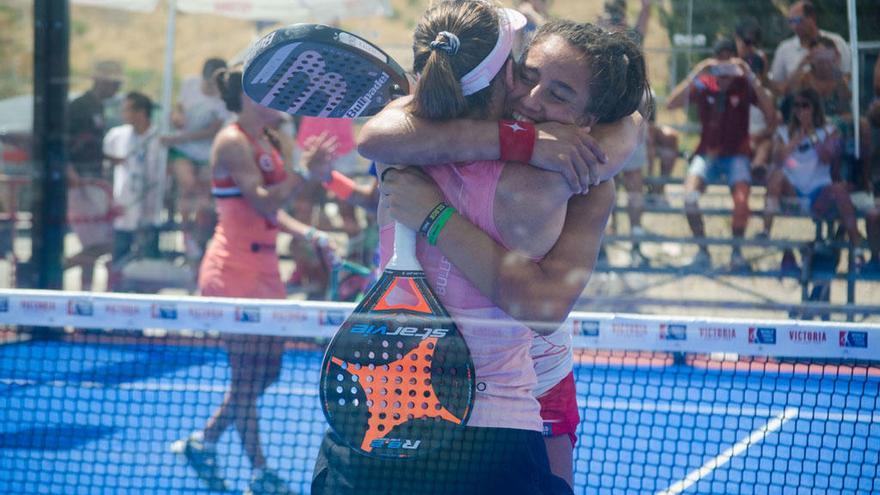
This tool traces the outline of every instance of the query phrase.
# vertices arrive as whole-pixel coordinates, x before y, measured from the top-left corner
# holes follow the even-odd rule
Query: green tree
[[[14,4],[8,5],[0,3],[0,58],[3,62],[0,72],[0,98],[5,98],[30,93],[32,85],[32,77],[33,35],[31,18],[31,13],[22,6]]]
[[[671,0],[668,7],[660,10],[661,21],[667,31],[670,41],[674,41],[674,35],[688,33],[689,22],[693,34],[701,34],[705,36],[708,48],[721,36],[731,36],[737,24],[746,17],[751,16],[759,21],[763,31],[762,48],[771,56],[779,42],[792,35],[786,20],[786,12],[790,2],[759,0]],[[819,25],[822,29],[835,32],[848,39],[849,33],[846,5],[845,0],[814,0],[817,10]],[[876,0],[857,0],[859,40],[880,40],[880,3]],[[686,62],[688,67],[701,58],[698,51],[696,55],[680,57],[679,63]]]

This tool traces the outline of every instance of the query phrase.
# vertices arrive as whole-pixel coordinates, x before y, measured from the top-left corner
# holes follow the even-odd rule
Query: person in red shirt
[[[732,228],[734,238],[743,238],[749,215],[748,199],[751,179],[750,175],[749,108],[754,104],[759,107],[770,127],[775,126],[775,109],[772,100],[763,89],[759,80],[745,61],[736,57],[736,45],[731,39],[722,39],[714,46],[714,56],[698,63],[691,72],[671,93],[667,105],[670,110],[682,107],[689,102],[697,105],[702,129],[699,144],[692,159],[685,183],[685,208],[689,224],[695,237],[701,238],[705,236],[703,220],[698,207],[698,201],[708,182],[714,182],[726,177],[731,188],[734,205]],[[703,269],[712,265],[706,244],[702,244],[691,267]],[[741,253],[740,248],[735,246],[731,258],[731,270],[749,269]]]

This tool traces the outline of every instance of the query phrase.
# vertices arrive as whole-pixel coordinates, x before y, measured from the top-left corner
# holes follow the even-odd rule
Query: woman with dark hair
[[[290,217],[282,208],[296,193],[304,181],[302,175],[284,163],[292,156],[292,139],[275,130],[281,123],[284,114],[261,106],[244,96],[241,85],[242,71],[238,68],[219,72],[216,77],[220,93],[229,111],[237,114],[237,120],[220,131],[214,141],[211,152],[212,193],[215,199],[218,222],[199,271],[199,288],[203,296],[282,299],[287,295],[280,277],[276,243],[278,231],[284,231],[299,237],[309,237],[310,227]],[[228,426],[235,425],[253,469],[253,476],[247,494],[290,494],[286,485],[267,465],[260,443],[257,399],[279,376],[284,345],[281,338],[261,336],[223,335],[231,370],[231,383],[222,404],[214,413],[204,428],[173,444],[172,450],[185,456],[198,475],[214,490],[227,490],[226,484],[220,473],[216,458],[216,443]],[[303,162],[308,163],[328,159],[334,143],[323,140],[304,153]]]
[[[833,125],[827,123],[820,96],[813,88],[805,87],[794,92],[791,115],[788,126],[779,126],[774,140],[773,157],[776,167],[768,177],[764,225],[764,235],[769,237],[774,214],[779,212],[781,197],[797,198],[804,213],[823,218],[836,211],[848,234],[851,241],[859,249],[862,238],[857,226],[855,209],[844,184],[832,181],[831,168],[841,155],[841,140],[839,132]],[[792,257],[792,253],[786,253],[785,257]]]
[[[405,110],[407,99],[395,102],[366,124],[359,135],[361,154],[381,162],[425,165],[468,160],[508,160],[523,142],[534,145],[531,156],[519,156],[503,170],[506,175],[515,170],[526,178],[507,185],[504,173],[494,190],[495,226],[514,233],[498,242],[482,223],[454,214],[436,241],[447,264],[456,265],[472,284],[504,313],[545,333],[548,328],[560,328],[549,335],[533,335],[531,355],[538,381],[533,391],[540,404],[545,441],[553,473],[572,483],[572,456],[579,420],[572,369],[571,329],[559,327],[581,294],[592,273],[614,199],[613,177],[632,152],[641,131],[636,111],[647,88],[642,53],[625,33],[610,34],[596,26],[555,19],[538,29],[510,86],[506,78],[501,89],[507,91],[503,112],[521,120],[509,121],[463,119],[436,121],[417,118]],[[391,216],[408,226],[418,228],[427,213],[444,198],[433,179],[413,169],[387,172],[382,187]],[[549,170],[566,177],[571,190],[562,193],[563,199],[580,192],[564,203],[564,221],[559,231],[556,192],[549,187],[558,177],[528,174]],[[512,127],[536,129],[531,139],[512,140]],[[516,243],[525,237],[527,243],[545,243],[553,247],[547,252],[525,248]],[[591,154],[599,144],[606,155],[603,162]],[[573,174],[585,161],[590,172],[582,177]],[[485,204],[493,189],[484,190],[480,198]]]
[[[565,210],[573,189],[561,174],[518,163],[499,161],[470,161],[426,166],[427,177],[414,170],[385,172],[380,213],[383,261],[388,261],[394,228],[389,215],[417,230],[430,209],[443,208],[452,213],[447,222],[417,243],[417,255],[431,283],[463,333],[473,356],[478,385],[474,408],[457,450],[426,455],[427,475],[421,460],[402,464],[411,473],[422,473],[417,489],[400,486],[397,463],[367,459],[351,454],[331,432],[325,439],[316,469],[313,493],[340,493],[340,485],[386,493],[394,486],[407,493],[568,493],[570,488],[548,472],[546,447],[542,439],[541,405],[533,395],[538,382],[529,354],[535,331],[545,335],[554,332],[572,305],[568,295],[556,299],[558,289],[567,290],[567,282],[586,283],[614,195],[611,189],[600,185],[590,196],[598,203],[592,212],[579,211],[572,224]],[[482,2],[441,2],[427,13],[414,34],[414,72],[420,75],[414,96],[393,104],[408,123],[450,130],[463,122],[492,124],[512,148],[518,146],[516,134],[534,132],[534,125],[525,121],[499,121],[517,80],[510,54],[513,36],[525,19]],[[646,90],[643,59],[634,44],[614,44],[603,30],[585,25],[551,22],[538,31],[559,63],[527,65],[520,78],[530,81],[529,89],[549,91],[560,98],[521,107],[541,119],[552,116],[571,123],[613,122],[634,112]],[[565,229],[579,231],[580,242],[566,240],[556,256],[585,262],[565,265],[567,280],[557,277],[555,287],[533,300],[497,297],[509,288],[498,271],[503,264],[541,263]],[[483,144],[459,132],[468,146],[452,146],[454,150],[435,148],[436,140],[421,140],[421,150],[429,158],[439,152],[472,153]],[[635,132],[621,137],[625,150],[613,154],[595,177],[608,179],[632,149]],[[563,341],[553,374],[562,369],[561,382],[571,370],[570,352]],[[584,53],[589,52],[597,63],[591,82],[585,85],[583,76],[591,73]],[[562,432],[569,453],[567,471],[570,479],[572,439]],[[574,392],[572,380],[562,394],[573,405]],[[548,88],[544,78],[562,77],[567,81]],[[489,328],[473,322],[487,317],[500,323]],[[485,25],[501,12],[500,23],[488,30]],[[385,156],[385,162],[404,163],[408,160]],[[586,49],[575,48],[569,38],[583,42]],[[614,88],[614,96],[607,96],[602,90]],[[510,248],[510,257],[498,252]],[[528,284],[525,279],[510,285]]]

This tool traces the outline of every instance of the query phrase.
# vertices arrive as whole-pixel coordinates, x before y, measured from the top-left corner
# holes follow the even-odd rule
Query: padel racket
[[[366,455],[382,457],[412,457],[448,444],[466,422],[472,409],[475,387],[475,371],[465,340],[428,285],[423,271],[415,256],[415,232],[397,223],[395,227],[394,254],[380,278],[337,332],[328,347],[322,365],[320,392],[322,407],[329,424],[348,446]]]
[[[372,43],[345,31],[320,24],[295,24],[269,33],[254,44],[245,57],[242,82],[245,94],[261,105],[295,115],[334,118],[354,118],[374,115],[393,99],[408,94],[409,87],[405,72],[393,59]]]

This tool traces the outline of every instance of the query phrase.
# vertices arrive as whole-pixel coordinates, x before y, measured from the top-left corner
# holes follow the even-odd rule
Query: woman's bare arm
[[[496,160],[500,158],[498,130],[498,122],[478,120],[429,121],[414,117],[405,109],[409,97],[395,101],[365,124],[358,135],[358,152],[365,157],[381,163],[423,166],[443,163],[482,160]],[[598,182],[603,174],[600,169],[615,168],[629,157],[637,142],[642,124],[642,117],[637,112],[614,123],[587,128],[551,122],[536,124],[536,140],[531,164],[540,168],[560,173],[566,178],[575,193],[584,192],[590,185]]]
[[[594,269],[605,227],[613,205],[615,196],[613,181],[607,181],[590,190],[589,194],[574,196],[568,201],[566,218],[561,235],[553,247],[541,261],[536,262],[521,253],[506,249],[461,215],[454,215],[441,232],[437,245],[452,264],[459,268],[477,289],[511,316],[527,324],[535,331],[542,334],[552,333],[566,317],[582,292]],[[442,199],[442,195],[431,179],[416,169],[404,169],[387,173],[381,187],[384,194],[381,205],[391,217],[416,230],[428,212]]]

